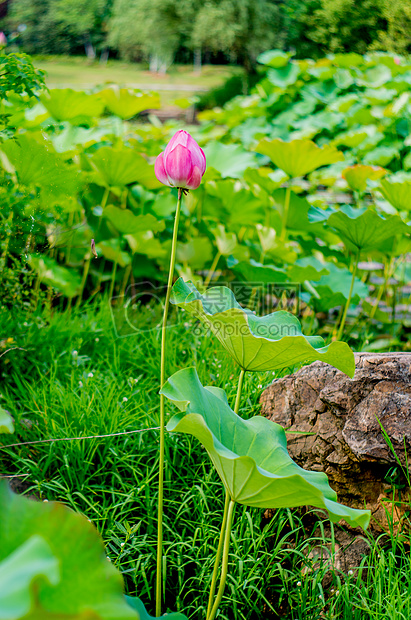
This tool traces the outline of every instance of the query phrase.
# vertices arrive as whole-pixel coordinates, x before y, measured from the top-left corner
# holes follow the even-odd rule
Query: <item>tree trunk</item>
[[[194,51],[194,73],[197,75],[201,75],[202,67],[202,53],[201,46],[200,48],[196,48]]]

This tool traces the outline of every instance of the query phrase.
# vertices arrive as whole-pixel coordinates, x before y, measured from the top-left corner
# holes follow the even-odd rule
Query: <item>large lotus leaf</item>
[[[392,75],[390,69],[386,65],[380,64],[369,69],[360,77],[356,79],[357,84],[373,88],[377,88],[382,86],[392,79]]]
[[[390,237],[399,234],[410,234],[411,227],[405,224],[398,215],[393,215],[384,218],[371,209],[355,209],[349,206],[343,206],[338,212],[331,214],[327,221],[328,225],[339,233],[344,244],[350,249],[356,251],[356,250],[367,251],[379,248],[384,241]]]
[[[229,407],[225,392],[218,388],[202,387],[195,368],[186,368],[175,373],[163,386],[161,392],[181,410],[167,424],[167,431],[185,433],[195,436],[206,449],[220,477],[233,500],[248,506],[273,509],[309,505],[324,509],[328,512],[330,520],[334,522],[344,519],[352,525],[367,527],[370,517],[370,511],[353,509],[337,503],[337,495],[329,486],[327,476],[321,472],[306,471],[297,465],[288,454],[284,429],[279,425],[261,416],[256,416],[248,420],[243,420]]]
[[[101,116],[104,109],[104,103],[101,99],[98,94],[88,94],[83,91],[77,91],[67,88],[65,89],[53,89],[41,95],[40,100],[53,118],[59,121],[70,121],[72,124],[77,122],[79,124],[85,120]]]
[[[269,50],[260,54],[257,58],[257,62],[264,65],[271,67],[276,68],[284,67],[288,62],[291,54],[277,49]]]
[[[330,262],[327,265],[328,273],[324,275],[313,285],[318,294],[319,298],[313,299],[313,303],[318,310],[327,311],[331,309],[345,304],[348,298],[352,280],[352,273],[346,268],[338,267]],[[351,300],[351,304],[358,304],[360,300],[368,296],[369,292],[368,286],[357,277],[355,277]]]
[[[310,363],[316,360],[320,360],[330,364],[352,377],[355,370],[354,356],[347,344],[342,342],[334,342],[325,347],[321,337],[303,337],[300,323],[294,315],[284,311],[278,311],[262,317],[257,316],[249,310],[241,307],[236,300],[231,290],[226,287],[212,287],[202,296],[191,282],[185,282],[179,277],[172,290],[172,302],[191,313],[203,322],[215,335],[241,368],[252,371],[259,371],[281,369],[302,363]]]
[[[325,129],[329,132],[332,132],[338,125],[344,121],[344,115],[340,113],[327,110],[323,110],[317,113],[309,115],[293,123],[293,126],[296,131],[291,133],[292,139],[311,138],[318,133]]]
[[[97,181],[108,187],[124,187],[133,183],[140,183],[150,190],[162,186],[160,182],[156,179],[154,171],[154,166],[149,164],[141,154],[130,148],[115,149],[109,146],[105,146],[97,150],[90,158],[90,162],[97,173],[96,178]]]
[[[290,199],[287,217],[286,226],[287,229],[298,230],[315,230],[315,228],[308,218],[308,213],[311,207],[306,198],[302,198],[291,191],[290,194]],[[277,189],[272,194],[272,198],[282,214],[284,209],[286,196],[286,189]]]
[[[99,95],[104,102],[108,110],[113,114],[125,120],[133,117],[144,110],[151,109],[160,109],[160,100],[158,94],[149,94],[114,86],[100,91]]]
[[[248,261],[242,261],[231,266],[232,271],[236,274],[240,276],[241,279],[252,284],[259,285],[269,283],[282,283],[289,280],[285,271],[273,265],[264,265],[252,259]]]
[[[251,153],[244,150],[240,145],[230,144],[225,144],[214,140],[204,148],[208,167],[216,170],[221,173],[222,177],[241,178],[245,170],[250,167],[254,168],[258,166],[257,158]]]
[[[367,184],[367,180],[377,180],[382,178],[388,171],[378,166],[368,166],[360,164],[348,167],[342,173],[342,175],[353,190],[363,192],[365,191]]]
[[[41,282],[46,285],[54,288],[61,292],[67,297],[71,298],[79,294],[81,286],[81,276],[76,272],[60,265],[53,259],[44,255],[33,255],[28,255],[28,263],[37,273]]]
[[[144,233],[138,233],[131,235],[124,235],[133,253],[136,253],[145,255],[151,259],[162,261],[170,256],[170,251],[171,245],[166,243],[161,243],[159,239],[155,238],[151,230]]]
[[[334,80],[338,87],[343,90],[347,89],[354,84],[354,78],[352,74],[348,69],[338,68],[334,75]]]
[[[400,211],[404,210],[409,211],[411,210],[411,181],[394,182],[387,179],[381,181],[378,189],[390,204]]]
[[[358,128],[339,133],[336,137],[332,142],[332,145],[337,146],[346,146],[352,149],[362,143],[364,139],[368,137],[368,134],[365,128]]]
[[[177,243],[177,262],[185,264],[189,264],[192,269],[200,269],[204,267],[206,263],[212,260],[213,256],[213,250],[212,245],[208,237],[196,237],[185,243]]]
[[[336,70],[330,63],[325,64],[319,64],[315,66],[308,68],[307,73],[312,76],[320,80],[321,81],[325,81],[333,78],[334,74]]]
[[[41,589],[42,581],[46,580],[51,585],[57,585],[60,580],[59,560],[54,556],[48,543],[41,536],[35,535],[30,538],[0,563],[0,618],[6,620],[17,620],[21,618],[31,616],[35,605],[37,588]]]
[[[0,482],[0,620],[54,620],[58,618],[70,620],[138,620],[138,615],[126,604],[123,594],[123,580],[121,575],[107,559],[102,541],[96,529],[81,515],[75,513],[64,505],[53,502],[46,503],[33,501],[12,492],[4,481]]]
[[[300,67],[295,63],[290,62],[286,65],[278,68],[272,68],[268,70],[267,74],[267,78],[272,84],[281,88],[286,88],[294,84],[297,80],[301,72]]]
[[[4,409],[0,406],[0,434],[10,434],[14,433],[14,427],[13,420],[9,413]]]
[[[269,140],[264,138],[257,146],[255,150],[260,153],[268,156],[274,164],[285,172],[291,177],[295,177],[302,176],[322,166],[344,160],[344,155],[334,147],[327,145],[323,147],[319,147],[313,142],[309,140],[294,140],[290,142],[285,142],[279,139]]]
[[[380,146],[367,152],[363,159],[363,163],[367,165],[378,165],[384,167],[388,165],[394,158],[399,158],[400,153],[398,148],[394,146]]]
[[[245,181],[256,196],[258,196],[263,189],[267,194],[271,194],[275,190],[279,188],[289,177],[282,171],[278,169],[274,171],[268,167],[262,167],[257,169],[247,169],[243,175]]]
[[[27,133],[19,135],[16,139],[4,141],[1,145],[1,150],[7,159],[1,158],[7,170],[15,170],[20,184],[38,187],[50,194],[57,196],[75,194],[78,188],[78,175],[73,166],[68,166],[57,153],[53,152],[52,147],[43,140],[43,144],[38,143],[32,135]]]
[[[259,223],[263,220],[265,211],[264,204],[260,198],[258,198],[249,190],[238,188],[237,184],[234,180],[228,179],[223,180],[209,181],[206,185],[207,194],[219,199],[226,210],[228,215],[228,219],[231,225],[238,225],[240,226]]]
[[[316,98],[320,102],[325,104],[333,102],[336,98],[340,90],[336,83],[333,79],[323,81],[316,81],[308,84],[301,89],[300,94],[305,97],[308,95]]]
[[[138,612],[139,616],[139,620],[159,620],[163,618],[170,620],[187,620],[187,617],[183,614],[179,612],[166,613],[159,617],[154,617],[148,614],[146,610],[144,605],[141,600],[135,597],[125,596],[126,600],[130,607]]]
[[[148,231],[150,230],[154,232],[163,230],[165,226],[164,220],[159,221],[152,214],[135,215],[128,209],[123,209],[110,205],[104,209],[103,214],[104,217],[109,220],[116,230],[123,234],[131,234]]]
[[[215,238],[216,243],[219,253],[224,256],[228,256],[232,254],[235,250],[237,246],[237,238],[235,233],[231,233],[227,232],[222,224],[218,224],[217,228],[212,231]]]
[[[52,142],[55,149],[58,153],[64,153],[67,160],[74,155],[79,146],[87,147],[94,143],[99,142],[106,136],[111,133],[109,126],[101,126],[88,128],[76,126],[70,124],[66,124],[66,127],[58,134],[51,137]]]
[[[129,254],[121,249],[121,244],[119,238],[109,239],[103,241],[99,243],[96,247],[98,254],[102,254],[105,258],[109,260],[117,263],[120,267],[124,267],[128,265],[132,260]],[[130,237],[134,237],[131,234]]]
[[[287,272],[289,282],[296,282],[301,283],[307,280],[310,281],[318,281],[324,275],[329,274],[328,264],[321,263],[318,259],[312,256],[311,256],[296,260],[294,264],[290,266]]]
[[[350,53],[343,53],[327,56],[331,59],[332,63],[340,67],[347,68],[355,67],[360,66],[364,64],[364,57],[358,54],[352,52]]]

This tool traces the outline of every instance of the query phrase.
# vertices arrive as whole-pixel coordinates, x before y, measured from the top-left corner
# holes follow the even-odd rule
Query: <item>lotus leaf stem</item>
[[[222,564],[222,569],[220,583],[216,598],[210,614],[206,620],[214,620],[224,592],[228,571],[228,559],[232,524],[235,506],[235,501],[230,498],[228,509],[227,520],[224,539],[224,544]]]
[[[228,492],[226,489],[226,494],[223,518],[220,535],[214,566],[207,610],[206,619],[208,619],[211,611],[214,598],[219,566],[221,558],[223,547],[227,521],[228,511],[230,503],[230,497]],[[241,396],[243,385],[245,370],[241,368],[237,389],[234,411],[238,414],[241,400]]]
[[[337,336],[337,341],[341,339],[343,332],[345,324],[347,314],[351,301],[355,280],[359,259],[359,250],[356,255],[352,276],[350,288],[348,298],[344,310]]]
[[[226,528],[228,512],[230,501],[230,497],[228,491],[226,491],[225,503],[224,510],[223,519],[221,527],[219,541],[215,559],[211,585],[210,590],[207,611],[206,616],[207,620],[211,611],[215,594],[215,589],[217,581],[218,571],[222,553]]]
[[[285,197],[284,208],[282,218],[282,226],[280,238],[280,241],[284,241],[285,239],[287,222],[290,203],[291,193],[291,189],[292,188],[288,187],[286,188]]]

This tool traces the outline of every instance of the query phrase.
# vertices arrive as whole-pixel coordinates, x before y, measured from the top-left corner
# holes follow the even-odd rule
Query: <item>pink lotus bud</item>
[[[4,32],[1,31],[0,34],[0,47],[5,47],[7,44],[7,39],[4,33]]]
[[[157,158],[155,164],[155,175],[160,182],[170,187],[174,187],[188,190],[198,188],[206,168],[206,159],[203,151],[187,131],[179,130],[172,138],[163,152]]]
[[[396,56],[395,58],[394,56],[394,62],[396,65],[400,65],[401,64],[401,60],[400,57]]]

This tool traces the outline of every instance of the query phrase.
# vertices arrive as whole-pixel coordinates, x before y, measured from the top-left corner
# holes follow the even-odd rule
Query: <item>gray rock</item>
[[[261,399],[263,415],[280,424],[288,431],[287,437],[289,454],[298,464],[306,469],[325,472],[341,503],[357,508],[368,507],[374,515],[370,525],[376,530],[387,530],[389,520],[398,521],[409,506],[410,499],[409,489],[404,489],[400,497],[396,495],[395,500],[402,500],[399,506],[391,504],[393,497],[387,475],[394,466],[403,482],[405,477],[381,430],[382,425],[404,470],[406,470],[407,454],[411,454],[411,353],[360,353],[356,356],[356,372],[353,380],[330,366],[318,361],[291,375],[277,380],[263,392]],[[292,434],[293,431],[315,434],[310,435]]]

